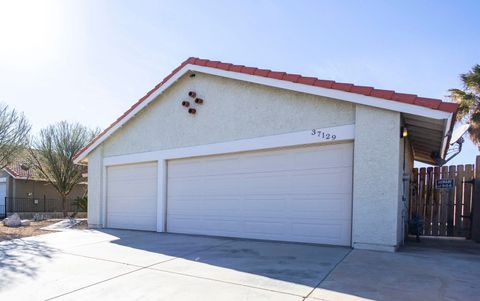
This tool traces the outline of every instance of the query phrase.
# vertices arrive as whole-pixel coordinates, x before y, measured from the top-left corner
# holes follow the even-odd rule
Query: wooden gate
[[[474,193],[475,173],[475,166],[472,164],[456,165],[439,167],[417,168],[414,169],[410,188],[409,216],[411,221],[416,219],[421,221],[424,226],[419,228],[420,235],[431,236],[442,236],[465,237],[469,238],[471,234],[472,208],[472,201]]]

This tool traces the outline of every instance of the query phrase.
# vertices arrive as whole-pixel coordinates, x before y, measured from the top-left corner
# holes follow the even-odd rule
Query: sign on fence
[[[454,179],[436,179],[435,184],[435,188],[438,189],[452,189],[456,186],[455,185]]]

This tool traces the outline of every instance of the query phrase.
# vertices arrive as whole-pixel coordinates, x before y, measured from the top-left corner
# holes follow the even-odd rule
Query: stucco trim
[[[336,135],[335,140],[318,137],[318,135],[312,135],[312,130],[303,131],[248,139],[243,139],[234,141],[187,147],[157,151],[115,156],[105,157],[103,161],[103,166],[109,166],[123,164],[128,164],[152,161],[161,160],[166,160],[202,156],[232,153],[239,152],[260,150],[284,147],[304,145],[341,142],[354,139],[355,133],[355,124],[333,127],[317,129],[314,130]]]
[[[144,99],[140,102],[125,115],[119,118],[112,126],[95,138],[95,140],[78,154],[74,161],[77,163],[85,162],[88,154],[127,122],[178,80],[189,71],[198,72],[259,84],[303,93],[332,98],[358,104],[370,106],[398,112],[406,113],[441,120],[446,120],[451,119],[453,113],[433,109],[413,104],[390,101],[380,98],[314,86],[277,79],[270,78],[207,67],[191,64],[187,64],[177,71],[163,84],[154,90]]]

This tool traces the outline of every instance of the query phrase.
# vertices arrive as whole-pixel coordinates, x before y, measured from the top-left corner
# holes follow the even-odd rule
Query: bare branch
[[[41,130],[40,135],[34,140],[33,147],[30,152],[30,162],[35,169],[44,178],[54,186],[64,201],[76,185],[83,181],[82,173],[85,172],[85,167],[74,164],[73,159],[74,155],[79,151],[92,139],[95,132],[78,123],[70,123],[62,121]],[[64,215],[66,215],[65,207],[64,209]]]
[[[29,143],[29,135],[31,127],[24,114],[8,107],[8,105],[0,104],[0,168],[2,169],[11,163],[19,153],[27,147]]]

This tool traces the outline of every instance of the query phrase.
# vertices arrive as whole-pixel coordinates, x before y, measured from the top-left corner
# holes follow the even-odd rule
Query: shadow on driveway
[[[11,240],[0,242],[0,291],[4,288],[9,286],[18,278],[25,277],[34,278],[37,274],[39,267],[39,262],[43,262],[46,260],[52,260],[57,252],[57,250],[42,242],[36,241],[31,241],[19,239]]]
[[[316,287],[330,272],[351,250],[351,248],[320,245],[239,239],[163,233],[106,229],[101,231],[119,237],[111,243],[123,246],[175,257],[175,260],[154,265],[150,268],[159,270],[256,286],[266,286],[271,289],[282,289],[275,284],[269,283],[265,278],[281,281],[285,284],[300,285],[302,293]]]
[[[0,289],[11,285],[10,296],[22,294],[39,298],[61,297],[67,300],[75,300],[101,297],[106,300],[130,297],[175,299],[180,296],[190,299],[203,294],[210,294],[211,299],[243,299],[247,296],[268,300],[276,300],[281,297],[288,300],[476,300],[480,294],[480,245],[467,241],[435,241],[423,239],[421,243],[411,243],[396,253],[377,252],[330,246],[161,233],[108,229],[96,231],[74,231],[21,240],[16,240],[0,243]],[[211,292],[211,287],[220,290]]]

